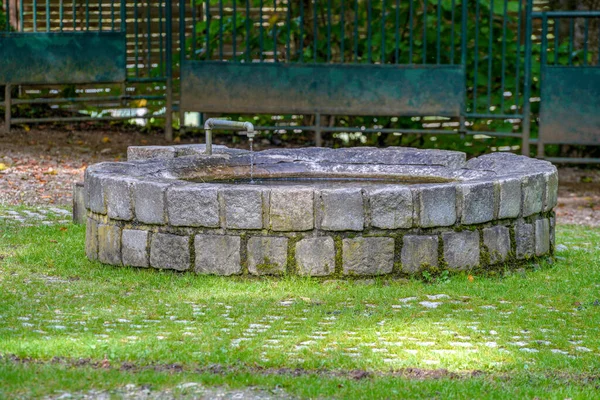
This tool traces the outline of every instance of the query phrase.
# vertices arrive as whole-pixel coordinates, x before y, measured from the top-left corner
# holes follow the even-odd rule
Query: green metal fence
[[[315,131],[315,144],[320,145],[323,134],[455,134],[521,138],[523,154],[529,154],[529,144],[537,145],[539,157],[545,156],[544,148],[559,143],[599,145],[600,127],[594,116],[599,114],[595,104],[600,43],[600,19],[595,11],[551,12],[529,0],[217,0],[141,1],[88,0],[69,3],[58,0],[4,0],[4,33],[0,34],[0,50],[6,48],[7,38],[27,33],[58,38],[61,32],[125,33],[125,79],[114,87],[90,78],[91,88],[110,91],[92,95],[64,96],[64,82],[39,85],[37,98],[22,81],[10,83],[9,95],[15,95],[15,87],[25,94],[11,103],[47,104],[77,110],[80,102],[102,118],[132,118],[128,115],[115,116],[114,111],[144,106],[152,111],[138,118],[165,118],[169,139],[173,112],[179,110],[181,123],[186,112],[258,118],[259,129],[280,132]],[[551,117],[568,104],[578,104],[579,112],[558,130]],[[50,117],[44,121],[90,118],[94,117]],[[569,94],[558,85],[581,88]],[[16,118],[12,123],[33,122],[31,118]]]

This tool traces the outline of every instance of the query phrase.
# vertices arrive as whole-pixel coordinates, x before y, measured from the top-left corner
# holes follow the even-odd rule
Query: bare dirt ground
[[[0,133],[0,204],[11,205],[70,205],[71,199],[72,183],[83,180],[83,172],[88,165],[102,161],[122,161],[126,159],[126,148],[131,145],[156,145],[167,144],[160,131],[143,133],[137,128],[120,125],[111,126],[101,129],[94,125],[79,124],[58,129],[40,126],[30,130],[13,130],[10,134]],[[556,212],[559,223],[578,224],[593,226],[600,226],[600,168],[559,167],[559,198]],[[186,138],[179,143],[203,142],[203,138],[199,136]],[[214,142],[232,145],[217,137]],[[266,143],[261,143],[263,148],[272,146]],[[260,142],[257,149],[261,149]]]

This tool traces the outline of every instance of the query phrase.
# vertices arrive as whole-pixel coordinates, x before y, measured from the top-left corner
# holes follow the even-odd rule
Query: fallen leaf
[[[471,283],[472,282],[474,281],[474,277],[472,275],[468,275],[468,279]]]
[[[6,164],[2,163],[0,163],[0,171],[3,171],[9,168]]]
[[[68,228],[66,227],[61,227],[59,228],[61,232],[62,230],[63,232],[68,230]]]
[[[106,143],[104,144],[111,142],[111,139],[109,137],[105,136],[102,139],[102,143]]]

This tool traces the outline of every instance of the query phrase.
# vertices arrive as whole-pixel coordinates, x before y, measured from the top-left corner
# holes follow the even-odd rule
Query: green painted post
[[[461,7],[461,64],[465,72],[465,83],[466,81],[467,46],[467,35],[468,31],[467,26],[468,15],[467,0],[462,0]],[[461,109],[460,121],[459,130],[462,134],[466,134],[466,123],[467,103],[467,99],[466,90],[465,90],[463,102]]]
[[[532,22],[531,18],[533,2],[532,0],[527,0],[526,9],[526,14],[525,18],[526,22],[525,53],[524,80],[523,116],[522,143],[522,154],[528,156],[530,155],[530,136],[531,114],[530,98],[531,88],[531,76],[532,44]]]
[[[165,9],[166,31],[165,49],[166,57],[166,99],[165,122],[165,139],[169,141],[173,141],[173,102],[172,67],[172,0],[165,0],[165,4],[166,10]]]
[[[540,63],[541,65],[541,71],[543,71],[547,64],[548,32],[548,20],[545,12],[542,17],[542,34],[541,57]],[[545,155],[543,139],[540,134],[538,134],[537,149],[537,158],[544,158]],[[544,74],[542,73],[541,79],[544,80]]]

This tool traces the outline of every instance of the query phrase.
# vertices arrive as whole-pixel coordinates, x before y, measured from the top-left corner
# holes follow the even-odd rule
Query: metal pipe
[[[234,121],[212,118],[210,118],[204,122],[204,127],[206,138],[205,142],[206,146],[205,154],[212,155],[212,130],[217,129],[236,130],[240,130],[245,131],[250,141],[252,141],[256,133],[253,124],[249,122]]]

